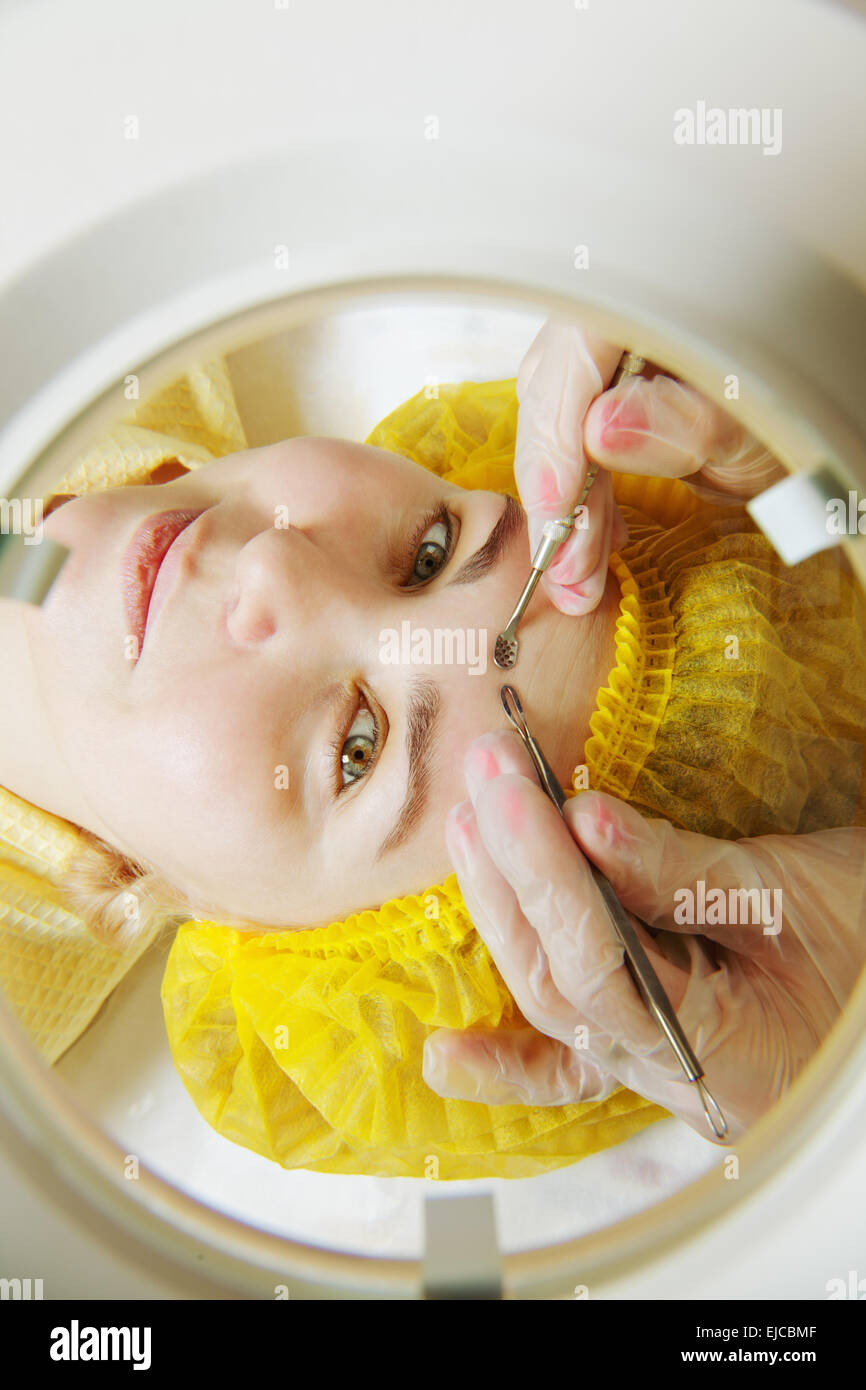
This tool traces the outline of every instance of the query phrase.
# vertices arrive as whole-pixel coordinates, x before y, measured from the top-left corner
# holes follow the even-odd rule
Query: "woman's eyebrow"
[[[404,843],[423,814],[430,775],[430,750],[441,705],[441,691],[435,681],[416,677],[411,686],[408,704],[406,745],[409,774],[406,795],[393,825],[381,843],[376,855],[377,862],[389,851]],[[449,585],[474,582],[492,569],[501,557],[513,536],[526,528],[525,511],[513,497],[506,495],[503,511],[486,541],[461,567]]]
[[[376,855],[377,862],[390,850],[404,842],[423,813],[430,776],[429,754],[441,708],[441,690],[437,683],[430,679],[415,677],[411,683],[407,714],[406,748],[409,771],[406,795],[392,827],[380,845]]]
[[[526,515],[520,504],[511,495],[506,495],[504,510],[492,531],[482,546],[466,560],[454,577],[449,582],[449,586],[474,582],[489,572],[503,555],[508,544],[512,538],[526,527]]]

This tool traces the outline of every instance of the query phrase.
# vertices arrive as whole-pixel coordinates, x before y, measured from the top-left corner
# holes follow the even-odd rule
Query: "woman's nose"
[[[291,643],[321,640],[322,635],[341,628],[359,602],[362,578],[356,573],[348,583],[348,577],[321,548],[302,531],[292,526],[274,526],[254,537],[242,547],[236,558],[233,584],[229,595],[226,622],[230,636],[240,646],[254,646],[275,638]]]

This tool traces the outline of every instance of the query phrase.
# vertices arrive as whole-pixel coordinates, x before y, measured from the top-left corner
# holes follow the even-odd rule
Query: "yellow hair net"
[[[666,1113],[622,1088],[605,1102],[555,1107],[489,1106],[438,1098],[420,1078],[423,1040],[434,1027],[520,1027],[524,1021],[461,904],[456,879],[317,930],[245,933],[216,923],[189,923],[178,930],[161,989],[173,1062],[200,1112],[223,1136],[284,1164],[326,1171],[453,1178],[536,1175],[618,1142]],[[611,563],[623,592],[616,632],[616,663],[591,722],[592,736],[583,753],[592,784],[688,828],[729,837],[863,821],[864,605],[843,560],[833,554],[788,572],[739,507],[718,514],[675,481],[616,477],[614,489],[630,523],[630,543]],[[62,901],[63,866],[75,849],[76,829],[0,790],[0,973],[5,991],[50,1061],[69,1046],[132,962],[92,939]],[[147,481],[155,465],[176,459],[189,468],[246,446],[225,363],[216,361],[186,374],[80,459],[58,491]],[[512,467],[517,409],[513,381],[440,387],[438,399],[420,393],[381,423],[367,442],[402,453],[458,485],[515,493]]]
[[[78,1038],[151,941],[146,935],[123,953],[94,937],[71,904],[64,887],[69,865],[80,850],[80,832],[76,826],[33,805],[0,786],[0,985],[4,998],[48,1064],[56,1062]],[[74,495],[102,488],[150,483],[161,466],[195,468],[209,460],[248,448],[225,360],[218,359],[193,367],[133,412],[75,460],[54,491]]]
[[[444,884],[320,928],[251,935],[220,924],[187,924],[178,931],[161,990],[167,1030],[176,1066],[198,1109],[220,1134],[284,1165],[321,1171],[455,1179],[488,1176],[522,1177],[561,1167],[629,1136],[666,1113],[622,1088],[604,1102],[545,1107],[482,1104],[439,1098],[421,1076],[423,1041],[434,1028],[519,1028],[525,1023],[468,915],[453,875]],[[599,700],[585,754],[591,784],[692,829],[729,837],[850,822],[857,813],[866,697],[862,603],[839,557],[821,558],[793,578],[739,507],[718,515],[680,483],[623,477],[615,488],[633,529],[629,545],[612,562],[622,590],[614,670]],[[366,442],[401,453],[458,485],[515,493],[512,469],[517,410],[514,381],[440,387],[437,399],[418,394],[377,426]]]
[[[434,1028],[525,1027],[525,1022],[470,920],[453,874],[444,883],[321,928],[252,934],[217,924],[193,923],[180,927],[167,964],[162,993],[167,1032],[176,1067],[202,1115],[224,1136],[284,1165],[322,1171],[451,1179],[488,1176],[523,1177],[561,1166],[623,1140],[667,1112],[622,1088],[605,1102],[551,1107],[495,1106],[441,1098],[427,1087],[421,1075],[423,1041]],[[441,387],[433,400],[422,391],[380,423],[365,442],[412,459],[456,485],[517,494],[512,473],[517,407],[514,380]]]

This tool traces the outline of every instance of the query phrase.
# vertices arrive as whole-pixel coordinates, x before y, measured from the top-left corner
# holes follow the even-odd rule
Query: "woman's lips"
[[[168,565],[162,566],[170,550],[172,559],[171,570],[175,572],[180,562],[179,548],[175,544],[180,536],[202,513],[203,509],[191,510],[177,509],[156,514],[150,517],[137,529],[124,555],[121,565],[123,596],[129,634],[136,639],[134,661],[138,660],[142,650],[148,623],[153,619],[164,601],[171,576]]]

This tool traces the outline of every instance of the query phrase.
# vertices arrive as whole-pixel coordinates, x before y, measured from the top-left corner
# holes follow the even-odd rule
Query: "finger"
[[[579,513],[571,534],[558,550],[542,581],[552,600],[562,611],[571,614],[584,614],[594,610],[601,598],[607,577],[615,512],[615,505],[610,477],[603,472],[597,477],[584,507]]]
[[[671,377],[660,375],[649,381],[639,376],[629,377],[595,401],[587,412],[584,427],[584,444],[587,454],[607,468],[620,469],[634,473],[678,477],[687,476],[712,463],[724,471],[733,466],[742,448],[744,431],[737,421],[705,396]]]
[[[628,544],[629,534],[628,526],[616,501],[614,501],[614,522],[611,540],[611,551],[616,554]]]
[[[553,356],[586,351],[594,363],[598,363],[603,385],[612,375],[622,355],[623,348],[614,346],[597,335],[587,332],[571,322],[549,318],[542,326],[521,361],[516,381],[516,393],[519,404],[523,406],[539,365]]]
[[[688,479],[689,484],[698,495],[710,501],[728,502],[731,497],[751,498],[788,475],[784,467],[746,428],[740,428],[739,437],[732,439],[726,456],[718,460],[710,458],[699,471]]]
[[[512,729],[491,731],[475,739],[469,746],[464,756],[464,774],[467,788],[473,806],[480,788],[485,782],[505,773],[513,773],[524,777],[533,782],[537,782],[537,775],[530,756],[520,736]]]
[[[546,573],[543,581],[553,601],[560,610],[569,614],[584,615],[595,610],[603,596],[609,569],[615,504],[609,475],[602,473],[593,485],[590,497],[595,493],[597,484],[601,482],[601,489],[590,514],[593,520],[588,532],[575,531],[563,547]],[[581,539],[588,535],[588,542]]]
[[[541,327],[524,355],[519,368],[516,380],[516,393],[519,405],[523,402],[530,382],[545,350],[545,346],[549,343],[551,320],[547,320]]]
[[[494,866],[488,881],[479,867],[485,864],[482,848],[476,844],[471,851],[475,876],[470,879],[464,871],[459,854],[454,857],[468,909],[525,1018],[536,1028],[579,1052],[560,1077],[568,1076],[573,1099],[580,1099],[601,1098],[613,1088],[606,1075],[662,1104],[677,1104],[687,1113],[692,1100],[677,1087],[678,1065],[655,1026],[647,1016],[633,986],[628,982],[629,995],[612,1010],[608,1033],[600,1032],[591,1019],[583,1020],[558,993],[546,957],[524,929],[527,924]],[[430,1084],[443,1093],[498,1103],[516,1099],[514,1093],[501,1087],[511,1069],[481,1059],[474,1053],[464,1054],[455,1041],[456,1054],[450,1050]],[[630,1006],[638,1009],[647,1035],[636,1044]],[[698,1001],[698,1023],[708,1015],[704,998]],[[447,1059],[453,1061],[458,1078],[448,1080]],[[690,1017],[685,1025],[694,1033],[696,1024]],[[489,786],[496,786],[510,780],[503,776]],[[652,950],[654,945],[646,933],[645,944]],[[551,1079],[548,1093],[558,1094]],[[559,1057],[560,1068],[565,1067],[565,1053]],[[484,901],[476,900],[475,891],[484,894]],[[512,777],[511,782],[525,782],[522,778]],[[672,1100],[666,1098],[673,1083]]]
[[[618,349],[570,325],[548,323],[536,341],[537,359],[520,381],[514,472],[521,499],[529,518],[530,546],[535,551],[543,522],[566,514],[578,501],[585,478],[587,462],[583,449],[583,422],[588,406],[612,375],[620,356]]]
[[[640,1057],[644,1066],[650,1063],[657,1082],[677,1077],[678,1063],[646,1008],[627,968],[623,964],[623,948],[583,858],[579,859],[586,871],[587,883],[580,902],[570,895],[555,848],[551,862],[545,862],[545,851],[553,848],[550,835],[565,829],[558,816],[550,827],[537,826],[542,835],[528,857],[532,868],[547,877],[544,886],[546,898],[541,910],[528,902],[526,870],[513,846],[504,848],[501,862],[495,844],[488,841],[497,866],[513,883],[522,915],[537,932],[552,985],[574,1007],[573,1034],[581,1039],[593,1061],[624,1082],[631,1062]],[[675,1011],[686,993],[690,976],[681,959],[669,962],[645,929],[634,924]],[[490,786],[497,787],[506,822],[514,812],[508,807],[509,783],[535,790],[521,779],[504,776]],[[612,968],[606,960],[596,969],[586,944],[593,948],[597,941],[607,943],[612,953]],[[554,1029],[537,1014],[529,1016],[534,1025],[553,1035]],[[563,914],[564,929],[555,936],[557,913]],[[566,833],[567,859],[573,857],[574,847]],[[539,791],[540,805],[552,812],[553,808]],[[521,834],[520,850],[530,837]],[[561,1030],[554,1034],[562,1040]],[[483,793],[478,800],[480,811]]]
[[[604,1100],[620,1086],[619,1081],[596,1064],[589,1056],[532,1029],[513,1031],[473,1029],[464,1031],[439,1029],[427,1038],[423,1051],[422,1074],[425,1083],[440,1095],[492,1105],[513,1104],[539,1106],[550,1106]]]
[[[657,1046],[658,1035],[623,963],[623,949],[616,937],[587,862],[555,808],[538,787],[521,778],[506,774],[482,786],[475,803],[477,826],[491,860],[512,889],[524,919],[536,932],[546,966],[557,992],[572,1005],[578,1016],[633,1052],[647,1053]]]
[[[422,1077],[426,1085],[442,1097],[492,1105],[511,1104],[545,1106],[604,1101],[622,1085],[673,1113],[706,1138],[706,1121],[699,1092],[679,1075],[660,1076],[637,1061],[626,1065],[625,1080],[612,1075],[586,1058],[578,1058],[564,1045],[533,1032],[532,1037],[493,1030],[456,1030],[438,1029],[425,1040],[422,1057]],[[726,1096],[724,1105],[731,1141],[741,1136],[747,1128]],[[715,1095],[724,1095],[713,1070],[705,1076]]]
[[[475,740],[467,751],[464,764],[467,785],[474,806],[481,789],[489,780],[510,773],[526,778],[533,785],[537,785],[537,777],[529,755],[517,733],[504,731],[486,734]],[[636,922],[635,927],[675,1010],[687,986],[687,975],[678,959],[669,964],[665,952],[665,942],[660,945]],[[514,941],[514,952],[510,960],[506,942],[491,953],[508,984],[512,968],[516,972],[513,992],[522,990],[526,976],[517,972],[528,970],[535,943],[524,922],[522,927],[525,937],[522,943]],[[610,1049],[616,1042],[584,1018],[579,1024],[576,1015],[570,1021],[573,1032],[583,1039],[583,1045],[595,1049],[595,1058],[600,1061],[611,1056]],[[480,878],[475,886],[466,888],[479,914],[489,907],[488,897],[498,889]],[[537,1012],[535,1004],[527,1004],[525,995],[520,1009],[532,1022],[548,1031],[544,1015]],[[472,850],[479,853],[479,866],[484,867],[484,853],[475,825],[472,829]],[[506,915],[512,908],[510,898],[508,908],[500,907],[496,923],[497,929],[513,920]],[[497,871],[487,856],[486,863],[495,878]],[[536,999],[539,1005],[543,1002],[541,994],[536,992]],[[606,912],[599,904],[599,909],[606,918]]]
[[[763,881],[760,864],[737,842],[717,840],[675,827],[663,820],[646,819],[633,808],[606,793],[586,791],[568,801],[564,817],[584,852],[606,874],[623,906],[654,927],[684,934],[700,934],[738,951],[760,951],[767,945],[763,926],[772,925],[781,905]]]
[[[536,1028],[567,1043],[574,1037],[574,1029],[579,1022],[572,1007],[556,989],[538,936],[524,917],[514,892],[491,859],[481,839],[471,802],[464,802],[452,809],[446,820],[446,843],[469,915],[524,1018]]]
[[[539,1028],[550,1034],[555,1016],[557,1036],[570,1040],[580,1035],[583,1047],[595,1042],[601,1057],[611,1041],[586,1019],[580,1019],[556,991],[533,927],[521,914],[518,902],[485,849],[475,820],[456,814],[456,820],[466,823],[464,828],[446,826],[446,842],[471,917],[525,1018]],[[521,738],[513,731],[492,731],[478,738],[468,747],[464,760],[464,773],[473,807],[482,788],[491,780],[511,773],[538,787],[537,773]]]
[[[711,1130],[704,1110],[702,1097],[696,1085],[688,1081],[680,1069],[669,1075],[660,1075],[654,1066],[648,1067],[640,1061],[625,1065],[622,1077],[622,1085],[671,1113],[705,1139],[711,1139]],[[748,1124],[743,1122],[742,1113],[743,1080],[741,1076],[726,1088],[724,1080],[719,1080],[719,1068],[712,1064],[704,1069],[703,1080],[713,1098],[719,1103],[728,1126],[725,1141],[729,1146],[737,1143],[747,1131]]]

